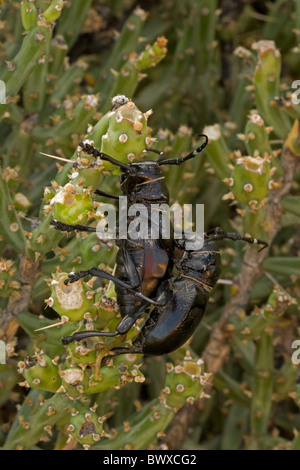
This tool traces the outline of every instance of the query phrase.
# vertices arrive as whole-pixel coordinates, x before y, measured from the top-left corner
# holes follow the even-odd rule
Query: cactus
[[[300,135],[298,94],[291,84],[298,79],[300,15],[299,1],[242,2],[192,1],[153,2],[143,9],[131,2],[36,0],[17,2],[0,1],[0,77],[6,88],[5,104],[0,104],[1,171],[0,184],[0,341],[0,447],[6,450],[59,449],[125,450],[280,449],[300,449],[299,429],[299,309]],[[143,150],[150,147],[172,158],[185,156],[199,144],[199,133],[207,134],[210,142],[203,153],[180,167],[162,167],[173,203],[205,203],[205,230],[218,227],[268,241],[270,247],[257,253],[259,248],[228,240],[220,243],[223,276],[211,295],[204,318],[190,340],[179,349],[163,357],[147,357],[130,353],[110,358],[110,350],[117,345],[132,345],[146,319],[138,320],[125,337],[96,337],[63,346],[62,337],[84,330],[114,331],[121,318],[113,283],[91,278],[64,285],[68,273],[97,266],[111,273],[114,269],[117,247],[113,240],[100,240],[95,233],[69,233],[57,231],[49,222],[53,220],[95,228],[101,219],[102,198],[94,194],[97,188],[120,195],[119,170],[109,162],[83,152],[82,141],[123,163],[155,158]]]

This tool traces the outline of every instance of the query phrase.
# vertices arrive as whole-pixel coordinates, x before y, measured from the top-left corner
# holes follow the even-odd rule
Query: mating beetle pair
[[[267,246],[266,242],[249,237],[240,236],[234,233],[228,233],[217,227],[204,234],[204,245],[200,248],[189,252],[186,248],[186,239],[175,240],[139,238],[135,240],[127,239],[117,240],[119,250],[117,255],[115,276],[97,268],[70,274],[65,283],[72,283],[88,275],[96,276],[108,279],[115,283],[118,302],[122,319],[114,332],[85,331],[77,332],[61,341],[65,344],[96,336],[118,336],[117,344],[123,341],[124,336],[140,316],[152,305],[153,309],[141,332],[130,348],[118,347],[111,349],[110,354],[115,355],[127,353],[142,353],[148,355],[161,355],[175,350],[187,341],[194,332],[202,317],[211,291],[218,281],[221,271],[221,258],[215,242],[225,238],[260,244]],[[129,204],[143,203],[148,209],[153,204],[169,203],[169,193],[160,166],[165,165],[179,165],[194,157],[204,149],[208,142],[207,135],[202,136],[206,139],[202,145],[185,157],[166,159],[163,153],[155,150],[159,155],[158,160],[125,164],[121,163],[109,156],[98,151],[89,144],[80,144],[84,152],[117,165],[122,171],[120,179],[122,190]],[[68,231],[81,231],[96,232],[95,228],[78,225],[68,225],[54,220],[50,222],[57,230]],[[118,199],[118,196],[95,190],[97,195]],[[180,275],[173,275],[173,265],[175,265]]]

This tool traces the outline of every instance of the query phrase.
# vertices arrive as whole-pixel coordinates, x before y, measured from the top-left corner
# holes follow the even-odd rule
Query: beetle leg
[[[69,232],[76,231],[92,232],[96,232],[97,229],[94,227],[85,226],[81,225],[72,225],[66,224],[62,222],[54,220],[51,220],[50,223],[56,230]]]
[[[147,297],[141,293],[134,290],[136,289],[129,284],[122,281],[111,274],[99,269],[93,267],[93,268],[85,271],[81,271],[77,273],[69,273],[68,278],[64,282],[66,286],[69,283],[73,283],[89,275],[104,278],[110,280],[124,288],[132,290],[136,296],[149,303],[153,305],[161,305],[161,303]]]
[[[189,154],[187,156],[180,158],[166,159],[162,160],[158,159],[157,162],[160,165],[166,165],[164,164],[170,165],[168,164],[174,165],[178,165],[178,166],[189,160],[193,158],[198,154],[207,146],[208,142],[208,137],[204,134],[200,134],[199,137],[204,137],[205,139],[204,143],[202,144]]]
[[[233,241],[237,241],[239,240],[252,244],[256,244],[263,245],[263,246],[258,252],[262,251],[262,250],[268,246],[268,243],[262,240],[254,238],[248,236],[240,235],[236,233],[229,233],[218,227],[211,229],[207,232],[204,234],[205,239],[216,240],[214,241],[225,239],[229,239]]]
[[[135,265],[130,255],[126,249],[123,244],[119,244],[120,250],[122,254],[124,268],[125,270],[131,286],[136,289],[140,286],[141,282]]]
[[[119,200],[120,196],[108,193],[104,191],[98,189],[97,188],[94,192],[95,195],[104,196],[102,197],[107,197]]]
[[[121,335],[122,336],[126,335],[127,333],[136,321],[141,314],[144,313],[147,307],[143,304],[141,307],[130,316],[128,315],[123,318],[117,326],[115,332],[88,331],[84,331],[76,332],[71,336],[69,336],[62,338],[62,344],[66,345],[74,341],[80,341],[87,338],[92,337],[100,336],[107,337],[112,337]]]
[[[104,367],[107,363],[108,360],[113,357],[123,354],[129,354],[133,353],[130,348],[126,348],[118,347],[120,348],[115,348],[109,351],[109,352],[110,353],[103,357],[101,364],[101,367]]]

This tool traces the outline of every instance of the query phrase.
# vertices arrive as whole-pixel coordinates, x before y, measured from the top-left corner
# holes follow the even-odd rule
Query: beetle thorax
[[[130,202],[136,203],[149,203],[154,202],[169,203],[169,193],[164,176],[160,168],[156,162],[140,162],[130,164],[131,172],[124,172],[120,178],[122,190],[125,195],[129,197]]]

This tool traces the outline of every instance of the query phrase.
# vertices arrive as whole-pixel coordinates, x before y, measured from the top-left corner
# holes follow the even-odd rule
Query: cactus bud
[[[53,217],[57,220],[69,224],[74,225],[79,223],[82,224],[86,223],[89,217],[89,213],[93,211],[93,202],[88,190],[72,184],[68,182],[63,188],[59,189],[55,196],[51,200],[51,205],[53,213]]]

